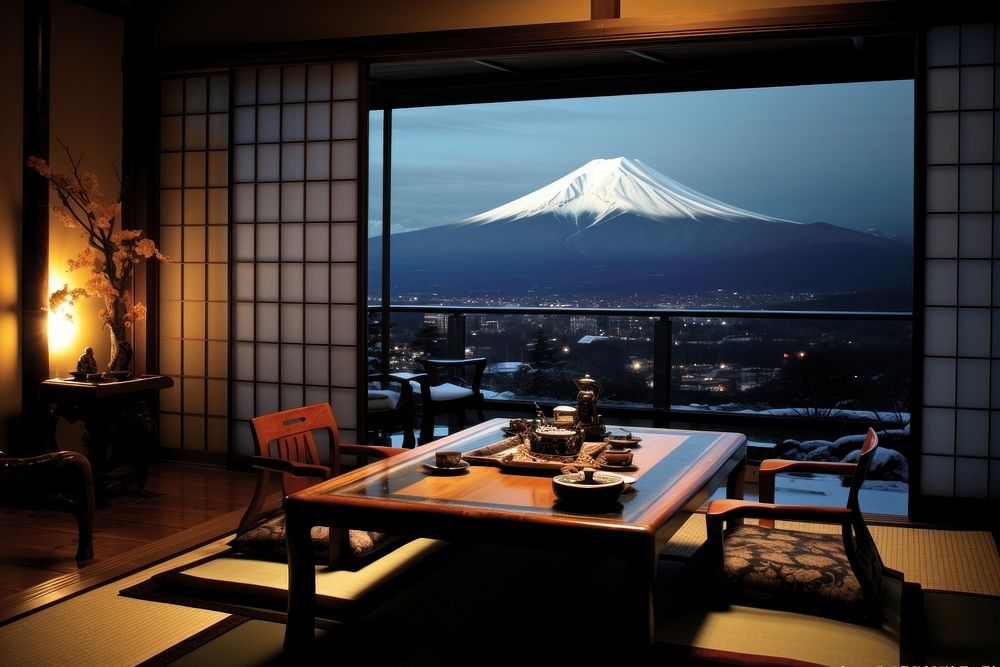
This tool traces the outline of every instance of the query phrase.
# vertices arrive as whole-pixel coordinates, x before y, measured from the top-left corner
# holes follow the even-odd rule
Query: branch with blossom
[[[84,288],[69,289],[67,284],[50,294],[49,309],[55,310],[64,304],[70,305],[85,297],[100,297],[105,304],[99,316],[111,328],[114,335],[123,336],[124,330],[145,317],[146,310],[142,303],[135,302],[129,285],[134,266],[145,259],[169,260],[159,252],[152,240],[142,237],[142,231],[115,229],[121,214],[121,186],[116,201],[110,202],[103,196],[97,176],[90,172],[81,172],[80,167],[83,156],[75,160],[69,146],[59,141],[71,163],[71,173],[63,174],[54,172],[45,160],[34,156],[28,158],[27,166],[48,180],[63,205],[53,208],[54,216],[68,228],[82,228],[89,244],[77,256],[68,261],[69,270],[85,269],[91,274]]]

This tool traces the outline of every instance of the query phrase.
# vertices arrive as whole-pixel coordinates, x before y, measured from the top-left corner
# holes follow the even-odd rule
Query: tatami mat
[[[55,667],[63,665],[98,664],[104,666],[135,665],[221,620],[225,614],[192,608],[146,601],[120,596],[118,591],[148,579],[151,575],[224,550],[227,539],[223,539],[46,608],[0,627],[0,640],[4,664]],[[872,526],[872,531],[887,565],[904,572],[907,580],[918,582],[925,588],[994,595],[1000,595],[1000,559],[990,533],[978,531],[946,531],[915,528]],[[669,555],[690,556],[705,540],[704,515],[694,515],[680,530],[664,552]],[[818,526],[788,524],[790,528],[815,530]],[[835,527],[818,527],[835,532]]]
[[[907,581],[919,583],[924,589],[944,590],[1000,596],[1000,557],[991,534],[985,531],[936,530],[898,526],[868,526],[886,566],[903,572]],[[706,537],[704,514],[694,514],[674,536],[662,554],[675,557],[690,557],[704,542]],[[796,530],[835,533],[840,531],[840,526],[779,521],[776,526]]]
[[[0,627],[0,662],[6,665],[50,667],[96,665],[104,667],[131,666],[153,656],[224,618],[227,614],[186,607],[139,600],[119,596],[119,590],[147,579],[153,574],[225,550],[227,540],[220,540],[129,576],[71,598]]]

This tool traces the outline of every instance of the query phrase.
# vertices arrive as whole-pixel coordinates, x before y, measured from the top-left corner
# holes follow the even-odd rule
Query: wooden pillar
[[[24,3],[23,150],[21,253],[20,285],[21,301],[20,323],[22,420],[19,447],[28,452],[45,442],[40,439],[43,410],[40,395],[41,382],[48,378],[48,355],[47,322],[49,221],[48,216],[48,181],[26,166],[29,155],[49,159],[49,98],[51,5],[49,0],[35,0]]]

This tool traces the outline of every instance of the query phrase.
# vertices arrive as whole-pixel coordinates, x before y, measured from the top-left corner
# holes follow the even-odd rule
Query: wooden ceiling
[[[378,62],[370,64],[371,108],[425,106],[478,102],[688,90],[911,78],[914,71],[914,40],[912,34],[902,31],[862,35],[784,35],[763,39],[744,35],[717,39],[675,39],[590,48],[572,48],[459,57]]]

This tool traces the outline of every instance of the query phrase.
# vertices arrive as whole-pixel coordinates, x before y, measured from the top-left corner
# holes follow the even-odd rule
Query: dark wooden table
[[[158,428],[150,409],[159,390],[173,386],[173,381],[169,376],[144,375],[120,381],[77,381],[69,379],[52,379],[44,381],[41,386],[42,399],[50,405],[54,415],[61,416],[71,422],[83,420],[86,427],[86,453],[94,474],[95,491],[100,501],[105,499],[111,486],[134,482],[141,494],[145,485],[149,463],[158,443]]]
[[[383,531],[408,536],[505,545],[529,544],[548,549],[604,554],[624,560],[628,574],[626,586],[628,626],[633,634],[623,642],[639,651],[652,643],[653,621],[652,599],[657,555],[678,528],[724,481],[729,497],[742,497],[747,438],[742,434],[645,428],[628,428],[643,441],[634,451],[636,493],[622,495],[615,507],[593,514],[566,507],[553,494],[551,476],[511,474],[493,466],[472,465],[465,474],[450,476],[428,475],[423,463],[434,463],[434,451],[444,448],[469,452],[505,438],[500,428],[507,420],[495,419],[394,457],[364,467],[287,497],[286,516],[289,553],[289,603],[285,642],[288,649],[301,650],[312,642],[314,621],[315,567],[309,530],[314,526],[332,524]]]

